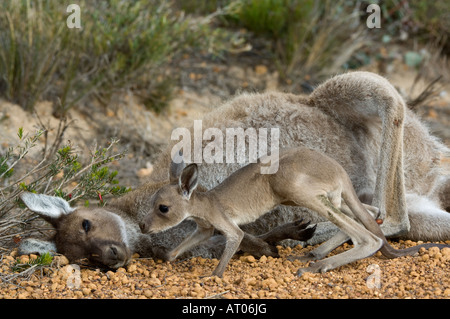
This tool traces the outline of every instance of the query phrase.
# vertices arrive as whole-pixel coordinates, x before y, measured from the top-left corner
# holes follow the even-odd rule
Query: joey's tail
[[[380,250],[385,257],[390,258],[395,258],[403,256],[408,256],[413,255],[418,252],[422,248],[428,249],[433,247],[437,247],[441,249],[444,248],[450,248],[450,245],[442,244],[438,244],[430,243],[418,245],[416,246],[403,249],[397,249],[393,248],[384,238],[384,244]]]
[[[450,245],[428,243],[430,244],[423,244],[408,248],[404,249],[396,249],[389,244],[380,227],[370,214],[366,210],[362,204],[359,200],[352,186],[351,189],[350,194],[344,190],[342,195],[346,203],[359,221],[371,232],[383,240],[383,246],[379,249],[383,255],[388,258],[395,258],[403,256],[413,255],[419,251],[422,248],[428,249],[434,247],[443,248],[447,247],[450,248]]]

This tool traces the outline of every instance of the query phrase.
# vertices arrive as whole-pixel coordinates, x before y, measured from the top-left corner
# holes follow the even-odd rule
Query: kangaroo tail
[[[380,249],[380,252],[386,257],[391,259],[403,256],[413,255],[419,251],[422,248],[428,249],[433,247],[444,248],[450,248],[450,245],[429,243],[430,244],[423,244],[403,249],[396,249],[389,244],[380,227],[377,223],[367,211],[359,200],[349,180],[351,188],[350,195],[344,191],[342,195],[346,203],[359,221],[371,232],[383,240],[383,245]]]

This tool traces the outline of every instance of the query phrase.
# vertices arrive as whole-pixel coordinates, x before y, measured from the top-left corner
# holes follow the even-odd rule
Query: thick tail
[[[437,244],[431,243],[418,245],[416,246],[403,249],[397,249],[393,248],[384,238],[384,244],[382,248],[380,250],[383,255],[384,256],[388,258],[395,258],[403,256],[408,256],[413,255],[419,252],[420,249],[423,248],[428,249],[433,247],[437,247],[441,249],[444,248],[450,248],[450,245],[442,244]]]

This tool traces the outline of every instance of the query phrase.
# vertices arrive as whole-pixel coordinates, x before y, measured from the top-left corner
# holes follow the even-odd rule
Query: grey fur
[[[56,246],[53,242],[35,239],[33,238],[28,238],[23,240],[22,240],[20,245],[19,248],[19,253],[20,255],[25,254],[44,254],[48,252],[53,255],[57,252]]]

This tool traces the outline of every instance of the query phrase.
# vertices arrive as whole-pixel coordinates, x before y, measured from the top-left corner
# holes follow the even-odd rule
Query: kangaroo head
[[[190,164],[186,168],[184,162],[176,163],[172,161],[169,172],[170,183],[162,187],[152,195],[150,202],[150,208],[149,212],[143,219],[140,224],[141,231],[144,233],[155,233],[163,231],[177,225],[189,216],[189,200],[193,192],[198,187],[198,168],[196,164]]]
[[[96,208],[92,209],[84,208],[72,208],[68,202],[61,198],[52,196],[35,194],[27,192],[20,195],[22,200],[30,210],[36,213],[52,224],[56,230],[56,234],[54,238],[54,242],[58,253],[65,255],[71,261],[86,258],[92,263],[115,269],[125,265],[129,262],[131,255],[127,238],[125,223],[120,217],[104,208]]]

